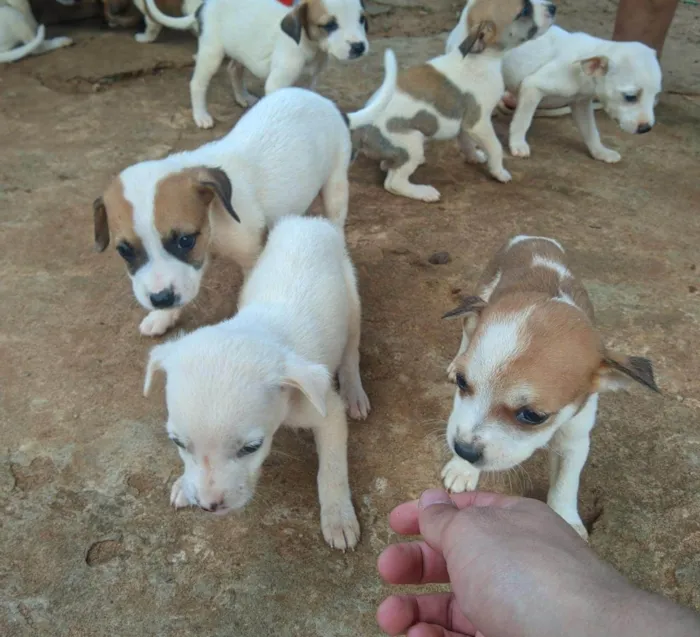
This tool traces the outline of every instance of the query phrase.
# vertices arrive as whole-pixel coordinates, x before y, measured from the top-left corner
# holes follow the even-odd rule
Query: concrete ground
[[[327,549],[319,533],[314,444],[308,434],[279,433],[254,503],[241,514],[216,519],[196,510],[173,511],[168,504],[169,485],[180,472],[180,460],[164,432],[165,407],[161,388],[148,400],[141,396],[144,361],[153,341],[140,337],[136,327],[142,317],[117,254],[92,252],[92,201],[117,171],[132,163],[198,145],[226,132],[239,116],[224,71],[216,77],[209,101],[218,127],[200,132],[192,124],[187,87],[196,43],[188,34],[167,32],[156,45],[137,45],[130,34],[81,25],[51,29],[72,33],[78,45],[0,69],[0,362],[0,633],[9,636],[304,636],[378,635],[373,612],[387,590],[377,579],[374,563],[379,551],[394,539],[386,523],[391,507],[437,484],[446,454],[442,437],[452,392],[444,371],[459,342],[458,327],[439,318],[475,281],[490,254],[512,233],[550,234],[564,243],[592,295],[607,345],[653,359],[663,395],[640,391],[604,397],[579,500],[596,551],[639,584],[700,610],[700,362],[696,354],[700,333],[700,195],[699,8],[681,4],[665,54],[666,86],[652,134],[627,136],[602,114],[598,116],[603,140],[623,154],[623,162],[611,167],[588,158],[569,118],[536,121],[531,133],[532,159],[505,161],[515,180],[503,186],[462,161],[454,143],[433,144],[415,180],[440,188],[443,201],[429,206],[385,193],[377,164],[361,157],[351,169],[352,193],[347,235],[358,270],[364,306],[362,369],[374,410],[368,422],[352,425],[349,454],[352,487],[364,534],[357,551],[346,555]],[[461,2],[382,0],[372,21],[373,53],[367,60],[329,69],[319,89],[345,107],[359,106],[380,81],[382,47],[392,45],[405,65],[440,52],[444,33],[455,21]],[[188,330],[232,315],[241,278],[236,267],[219,259],[212,264],[203,292],[184,322]],[[537,455],[516,472],[486,478],[483,487],[542,498],[547,486],[544,455]],[[568,0],[560,8],[560,24],[609,36],[616,6],[610,0],[587,1],[585,10]],[[451,255],[448,264],[431,265],[428,258],[441,250]]]

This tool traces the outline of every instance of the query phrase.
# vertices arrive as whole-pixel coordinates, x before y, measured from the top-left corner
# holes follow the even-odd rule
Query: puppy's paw
[[[341,386],[341,395],[347,407],[350,418],[354,420],[363,420],[367,418],[371,408],[369,400],[362,386],[351,386],[346,392]]]
[[[475,490],[478,484],[479,476],[480,472],[465,461],[458,458],[453,458],[444,467],[441,474],[445,488],[449,491],[455,493]]]
[[[603,147],[600,148],[591,153],[594,159],[608,163],[618,163],[621,159],[621,155],[617,151]]]
[[[179,477],[173,485],[171,490],[170,503],[177,509],[192,505],[185,493],[183,485],[183,476]]]
[[[467,163],[474,164],[482,164],[487,162],[487,156],[485,152],[479,149],[475,149],[474,152],[469,154],[465,156]]]
[[[322,509],[321,516],[321,525],[324,538],[327,544],[333,548],[344,551],[355,548],[359,541],[360,537],[360,526],[351,502],[348,500],[345,502],[339,502],[328,506]]]
[[[140,324],[139,329],[142,335],[153,337],[162,335],[172,327],[177,321],[180,315],[180,310],[154,310],[147,315]]]
[[[208,129],[213,128],[214,124],[214,119],[207,111],[200,113],[194,113],[193,117],[196,124],[199,128]]]
[[[527,142],[523,139],[524,140],[510,140],[510,151],[512,156],[517,157],[525,158],[530,157],[531,153],[530,148]]]
[[[512,177],[510,173],[504,168],[499,168],[501,169],[496,170],[491,173],[493,177],[497,180],[502,183],[507,183],[512,181]]]
[[[154,36],[145,32],[143,33],[139,33],[135,34],[134,39],[139,43],[150,43],[154,42],[157,36]]]

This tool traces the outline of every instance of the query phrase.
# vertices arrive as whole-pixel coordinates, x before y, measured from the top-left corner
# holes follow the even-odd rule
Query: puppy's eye
[[[455,383],[461,392],[464,393],[469,391],[470,387],[464,375],[459,372],[456,376]]]
[[[539,413],[526,407],[517,411],[515,415],[516,419],[521,423],[527,425],[534,426],[542,424],[549,418],[549,414],[545,414]]]
[[[135,256],[135,251],[132,245],[125,241],[123,241],[118,244],[116,249],[122,258],[127,262],[132,260]]]
[[[196,242],[197,234],[188,234],[180,236],[177,242],[177,246],[181,251],[186,252],[191,250],[194,246]]]
[[[186,447],[184,443],[182,441],[175,437],[171,437],[172,442],[184,450]]]
[[[238,451],[237,456],[240,458],[250,455],[258,451],[261,447],[263,443],[263,439],[255,441],[248,443],[244,446]]]
[[[522,17],[526,18],[531,16],[533,11],[533,8],[531,3],[530,0],[525,0],[522,11],[521,12],[517,17]]]
[[[360,23],[365,29],[366,31],[367,27],[367,20],[366,16],[362,15],[360,18]]]
[[[638,101],[638,95],[636,94],[623,94],[625,102],[630,103],[637,103]]]
[[[325,31],[325,32],[329,34],[337,30],[338,28],[338,24],[336,20],[335,19],[331,19],[330,21],[325,24],[319,26]]]

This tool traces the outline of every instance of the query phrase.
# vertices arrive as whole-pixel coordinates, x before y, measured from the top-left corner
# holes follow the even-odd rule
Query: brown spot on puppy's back
[[[446,118],[455,119],[460,119],[465,111],[466,105],[465,94],[450,80],[430,64],[422,64],[402,71],[397,78],[397,85],[400,90],[417,100],[433,105],[438,112]]]
[[[401,133],[416,130],[428,137],[432,137],[436,134],[439,127],[437,118],[432,114],[425,110],[420,110],[412,118],[396,117],[391,118],[386,122],[386,127],[389,132]]]
[[[360,150],[367,156],[373,159],[382,160],[386,169],[395,169],[405,164],[409,160],[409,155],[405,148],[393,145],[382,133],[376,126],[368,125],[359,128],[352,131],[351,136],[353,149]]]

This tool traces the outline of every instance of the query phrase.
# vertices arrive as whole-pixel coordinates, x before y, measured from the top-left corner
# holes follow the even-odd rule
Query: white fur
[[[55,49],[71,45],[73,41],[66,37],[59,37],[45,40],[45,26],[37,24],[27,0],[4,0],[0,6],[0,63],[4,63],[16,61],[28,55],[45,53]]]
[[[641,132],[639,127],[652,127],[655,122],[654,108],[661,89],[662,73],[654,51],[639,42],[614,42],[594,37],[584,33],[570,33],[559,27],[553,27],[542,37],[522,45],[507,54],[503,62],[503,74],[506,87],[513,95],[517,95],[517,106],[510,128],[510,151],[515,156],[527,157],[531,152],[525,138],[538,106],[549,99],[561,104],[562,98],[570,103],[575,122],[591,155],[595,158],[609,163],[620,161],[620,154],[602,145],[594,116],[594,100],[598,100],[609,116],[617,122],[622,130],[629,133]],[[607,72],[603,69],[591,74],[582,63],[594,57],[603,58],[607,63]],[[635,95],[640,92],[638,102],[628,104],[623,95]]]
[[[151,43],[155,41],[163,28],[163,24],[153,19],[148,13],[145,0],[133,0],[135,5],[143,15],[145,24],[145,29],[143,33],[138,33],[134,36],[136,41],[140,43]],[[202,0],[182,0],[182,13],[186,16],[193,15],[202,4]],[[196,20],[189,28],[196,36],[198,33],[198,24]]]
[[[182,338],[154,347],[151,353],[144,390],[148,394],[153,373],[159,368],[167,373],[168,433],[186,447],[178,450],[186,468],[173,487],[172,502],[175,506],[197,505],[220,514],[242,508],[252,498],[264,459],[269,453],[274,434],[280,425],[313,429],[319,456],[318,484],[323,535],[332,547],[344,550],[355,546],[361,534],[350,496],[347,465],[347,427],[343,397],[353,417],[365,418],[370,407],[359,375],[360,304],[353,267],[345,248],[342,230],[325,219],[287,217],[272,230],[266,247],[241,292],[238,312],[231,320],[199,329]],[[340,396],[332,386],[332,376],[339,373]],[[260,447],[244,455],[240,452],[247,444]]]
[[[563,246],[556,240],[551,238],[540,236],[522,235],[518,235],[510,240],[508,243],[508,249],[522,242],[534,240],[547,241],[553,244],[563,253],[565,252]]]
[[[244,86],[243,75],[246,69],[258,78],[265,81],[265,95],[275,90],[293,85],[305,70],[312,71],[312,86],[316,76],[325,65],[328,54],[339,60],[352,59],[351,44],[364,44],[363,56],[369,48],[364,26],[359,22],[364,12],[360,0],[323,0],[329,12],[337,20],[338,29],[320,42],[311,41],[302,29],[300,43],[296,42],[280,28],[282,20],[291,10],[276,0],[207,0],[199,15],[202,25],[195,67],[190,86],[193,115],[197,127],[211,128],[214,122],[206,107],[206,94],[211,79],[227,55],[232,61],[230,72],[236,102],[245,107],[255,102]],[[194,15],[173,19],[160,12],[153,0],[146,0],[146,4],[154,17],[165,26],[180,29],[192,29],[198,20]]]
[[[565,266],[558,262],[541,256],[542,255],[535,255],[532,262],[533,268],[538,266],[547,268],[555,271],[560,279],[571,277],[571,273]]]
[[[237,262],[247,271],[252,267],[260,251],[260,239],[263,232],[284,215],[304,215],[320,191],[327,216],[342,228],[347,215],[349,191],[347,174],[352,152],[350,134],[339,110],[331,101],[313,92],[299,88],[286,88],[268,96],[243,116],[227,136],[194,150],[175,154],[163,159],[138,163],[124,170],[120,175],[125,197],[133,207],[134,228],[150,259],[131,278],[134,293],[140,304],[151,312],[141,325],[142,334],[152,336],[161,335],[176,323],[182,308],[196,297],[205,267],[197,269],[177,259],[165,250],[154,222],[154,200],[158,182],[166,176],[191,167],[202,166],[223,169],[232,184],[232,206],[240,218],[240,224],[215,205],[210,210],[212,248]],[[364,109],[347,115],[351,128],[372,121],[392,96],[396,79],[396,60],[392,50],[385,51],[386,78],[375,99]],[[149,296],[171,287],[179,301],[178,307],[167,310],[155,310]]]

